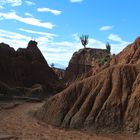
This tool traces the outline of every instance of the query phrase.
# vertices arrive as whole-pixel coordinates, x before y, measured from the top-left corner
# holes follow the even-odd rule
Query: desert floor
[[[18,105],[13,107],[13,105],[12,104],[8,104],[0,103],[0,140],[140,140],[140,136],[131,136],[115,134],[105,134],[107,135],[101,134],[87,134],[89,133],[73,130],[67,130],[56,128],[45,123],[39,121],[32,117],[32,113],[39,108],[42,104],[43,103],[26,103]]]

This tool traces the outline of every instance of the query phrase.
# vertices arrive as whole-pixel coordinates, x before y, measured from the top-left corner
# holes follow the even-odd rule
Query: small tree
[[[90,36],[86,35],[84,35],[80,36],[80,38],[81,42],[84,47],[85,49],[86,47],[86,46],[88,43],[88,37]]]
[[[110,53],[111,47],[111,45],[107,42],[106,44],[106,48],[109,53]]]

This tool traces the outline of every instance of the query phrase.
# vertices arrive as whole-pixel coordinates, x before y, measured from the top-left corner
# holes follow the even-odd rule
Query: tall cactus
[[[109,54],[111,50],[111,45],[107,42],[106,44],[106,48],[108,52]]]
[[[88,37],[90,36],[86,35],[84,35],[80,36],[80,38],[81,42],[84,47],[85,49],[86,47],[86,46],[88,43]]]

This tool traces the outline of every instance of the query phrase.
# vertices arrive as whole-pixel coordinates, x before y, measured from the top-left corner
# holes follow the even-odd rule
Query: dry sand
[[[20,106],[9,107],[6,109],[1,109],[0,107],[0,140],[140,140],[140,137],[136,136],[129,136],[114,134],[106,135],[88,134],[84,132],[73,130],[67,130],[56,128],[52,126],[45,124],[47,123],[40,122],[34,118],[31,115],[33,111],[39,108],[42,104],[43,103],[25,103],[25,104],[18,105]]]

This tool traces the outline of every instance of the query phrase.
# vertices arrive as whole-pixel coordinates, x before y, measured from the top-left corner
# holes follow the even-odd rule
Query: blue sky
[[[89,43],[86,47],[97,48],[105,48],[106,41],[111,44],[111,49],[112,53],[118,53],[125,47],[139,36],[139,27],[140,23],[139,14],[139,10],[140,0],[29,0],[0,0],[0,42],[4,42],[8,44],[16,49],[20,47],[26,47],[29,40],[34,39],[38,42],[38,46],[42,52],[49,64],[54,63],[56,67],[60,67],[64,68],[67,66],[72,54],[82,48],[83,48],[79,40],[79,36],[83,34],[89,34]]]

